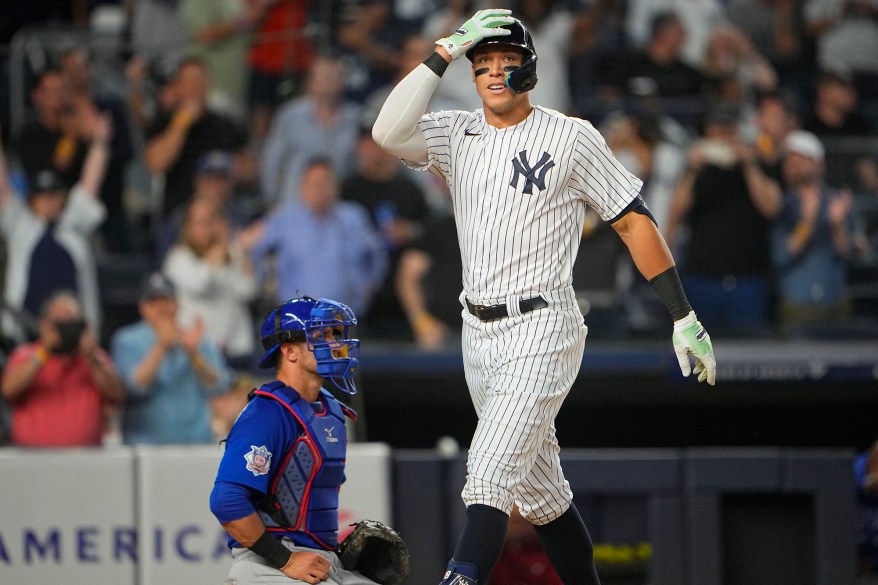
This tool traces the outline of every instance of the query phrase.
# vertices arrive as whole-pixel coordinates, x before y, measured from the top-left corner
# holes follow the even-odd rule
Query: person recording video
[[[667,242],[672,249],[683,248],[681,278],[690,302],[699,308],[699,316],[726,333],[737,335],[766,335],[772,332],[772,270],[769,237],[770,226],[781,211],[781,192],[779,184],[766,171],[758,157],[756,149],[745,140],[740,131],[741,112],[736,105],[722,102],[713,106],[704,118],[702,137],[689,148],[688,165],[676,187],[665,232]],[[688,240],[678,237],[688,229]]]
[[[123,394],[121,381],[109,356],[99,345],[96,336],[84,319],[80,300],[70,291],[59,291],[50,296],[43,305],[40,314],[38,340],[20,345],[14,350],[2,375],[2,397],[9,402],[12,411],[11,442],[15,446],[44,447],[100,446],[102,442],[108,417],[122,400]]]

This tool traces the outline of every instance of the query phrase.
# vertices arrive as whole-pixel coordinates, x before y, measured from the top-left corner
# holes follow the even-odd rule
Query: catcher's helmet
[[[265,352],[258,363],[259,368],[269,368],[273,366],[275,353],[284,342],[305,341],[309,350],[313,352],[317,363],[317,373],[332,380],[337,388],[350,394],[357,393],[353,377],[358,365],[359,340],[348,338],[348,329],[358,323],[352,310],[343,303],[327,299],[315,299],[305,296],[287,300],[270,311],[263,321],[260,334],[262,344]],[[336,330],[332,340],[323,338],[323,331],[328,327]]]
[[[506,85],[517,93],[523,93],[532,90],[537,82],[537,74],[536,70],[537,56],[531,35],[524,26],[522,22],[516,19],[513,23],[500,27],[510,31],[510,35],[485,37],[466,52],[467,57],[472,63],[474,53],[477,48],[487,45],[505,45],[517,47],[523,50],[526,55],[520,67],[507,73]]]

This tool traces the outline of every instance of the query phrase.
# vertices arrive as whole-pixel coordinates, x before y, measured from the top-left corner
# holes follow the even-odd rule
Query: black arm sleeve
[[[271,565],[278,569],[284,567],[292,556],[292,552],[266,530],[249,548],[254,552],[266,559]]]
[[[686,297],[675,265],[672,267],[656,276],[649,281],[665,304],[673,320],[675,321],[684,317],[692,310]]]

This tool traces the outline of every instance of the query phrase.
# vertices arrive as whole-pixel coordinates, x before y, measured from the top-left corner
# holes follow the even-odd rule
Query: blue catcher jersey
[[[344,462],[346,451],[346,435],[344,416],[356,417],[354,412],[323,389],[317,403],[303,401],[296,391],[279,382],[272,382],[257,389],[236,422],[226,441],[225,453],[219,467],[216,482],[229,482],[246,486],[254,495],[252,502],[269,530],[275,535],[289,537],[299,545],[313,548],[334,549],[337,543],[338,519],[338,491],[344,480]],[[229,537],[229,547],[236,547],[241,545]]]

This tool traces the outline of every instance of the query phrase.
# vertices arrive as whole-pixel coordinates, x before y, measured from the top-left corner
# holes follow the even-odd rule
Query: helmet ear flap
[[[537,58],[536,54],[531,54],[525,60],[520,67],[510,72],[507,76],[506,81],[506,85],[516,93],[524,93],[533,89],[537,82],[536,64]]]
[[[269,318],[272,319],[273,325],[271,329],[267,330],[265,324],[263,324],[263,333],[262,344],[266,349],[277,344],[281,344],[287,342],[295,341],[296,335],[295,331],[288,329],[283,329],[282,318],[284,303],[276,306],[269,315]]]

